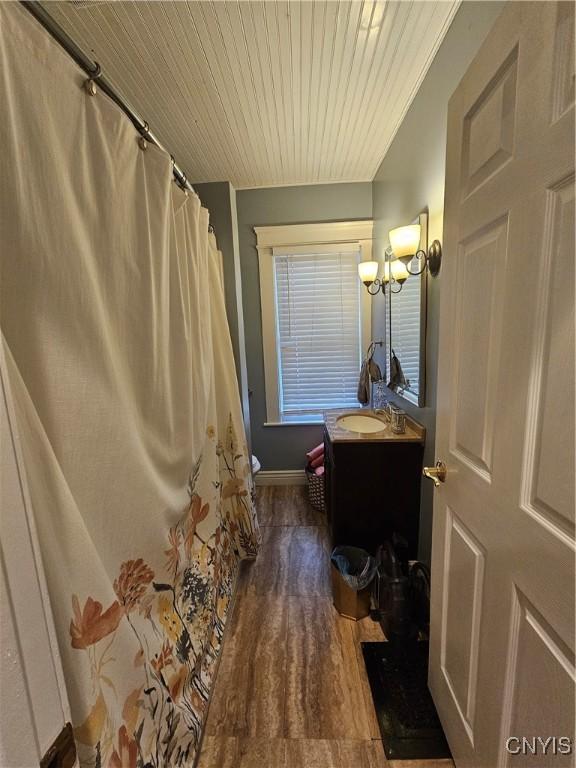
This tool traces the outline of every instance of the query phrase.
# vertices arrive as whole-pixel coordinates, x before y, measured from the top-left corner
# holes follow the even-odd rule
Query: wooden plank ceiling
[[[87,53],[100,63],[109,79],[147,122],[193,181],[229,180],[238,188],[324,182],[371,181],[427,70],[457,8],[459,0],[422,2],[373,0],[363,2],[327,0],[278,2],[228,1],[95,2],[76,0],[47,3],[45,7]]]

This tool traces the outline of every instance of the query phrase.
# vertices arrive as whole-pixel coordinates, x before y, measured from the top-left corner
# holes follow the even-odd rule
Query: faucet
[[[380,408],[373,410],[376,415],[384,416],[384,418],[387,422],[391,422],[391,413],[393,407],[391,403],[387,402],[384,408]]]

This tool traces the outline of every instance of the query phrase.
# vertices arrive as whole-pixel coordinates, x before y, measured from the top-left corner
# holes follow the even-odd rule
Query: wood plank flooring
[[[256,562],[242,564],[235,607],[230,622],[210,709],[198,768],[452,768],[452,761],[386,762],[361,653],[360,642],[384,640],[380,627],[368,619],[356,623],[339,616],[333,607],[330,588],[329,541],[323,517],[308,506],[305,486],[259,487],[257,493],[258,514],[263,533],[263,545]]]

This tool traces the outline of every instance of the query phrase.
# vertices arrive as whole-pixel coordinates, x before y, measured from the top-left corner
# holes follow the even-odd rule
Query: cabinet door
[[[331,523],[332,545],[349,545],[361,547],[372,553],[396,531],[407,540],[409,557],[417,558],[420,505],[420,482],[423,448],[419,443],[336,443],[333,447],[333,457],[331,461]]]

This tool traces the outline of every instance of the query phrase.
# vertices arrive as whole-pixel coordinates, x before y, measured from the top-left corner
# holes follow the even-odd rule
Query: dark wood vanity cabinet
[[[324,433],[325,457],[325,489],[328,520],[331,533],[332,546],[349,545],[361,547],[374,554],[377,548],[396,531],[404,537],[408,544],[410,558],[417,558],[423,442],[402,442],[398,439],[378,442],[366,441],[333,441],[326,427]]]

